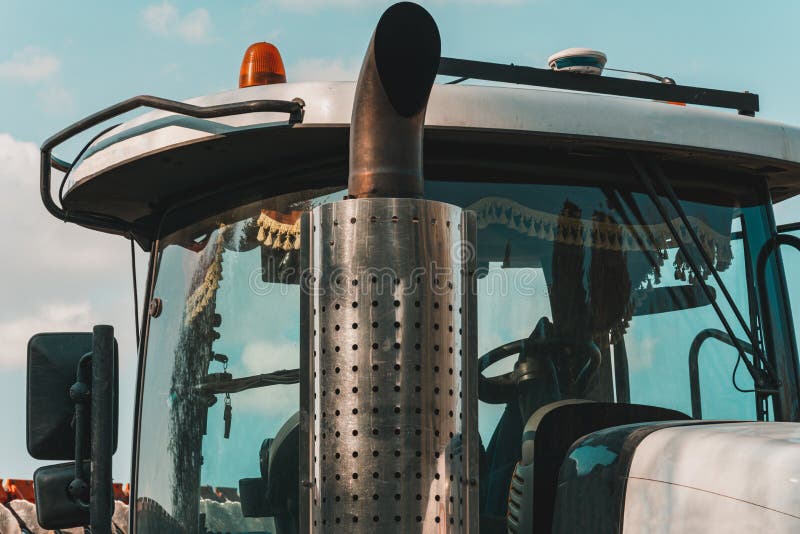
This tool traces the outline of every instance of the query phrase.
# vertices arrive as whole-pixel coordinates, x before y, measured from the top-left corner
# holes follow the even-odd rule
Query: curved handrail
[[[692,342],[689,353],[689,366],[692,415],[693,419],[702,419],[702,413],[701,398],[699,376],[699,355],[700,349],[705,341],[712,338],[727,344],[735,348],[737,347],[735,342],[726,332],[713,328],[709,328],[699,332]],[[752,345],[742,340],[738,340],[743,350],[749,354],[753,355],[754,353]]]
[[[292,101],[276,100],[256,100],[209,106],[199,106],[148,95],[139,95],[113,105],[86,117],[62,130],[46,140],[41,146],[40,193],[45,208],[54,216],[64,221],[123,235],[128,234],[132,228],[132,224],[112,216],[83,212],[69,212],[54,202],[51,191],[51,168],[69,173],[72,165],[52,155],[52,150],[74,136],[115,117],[141,107],[147,107],[180,114],[196,118],[209,118],[258,112],[277,112],[290,114],[289,124],[302,122],[304,104],[299,98]]]
[[[782,245],[790,245],[800,252],[800,238],[787,234],[778,233],[764,243],[758,254],[756,262],[756,283],[760,305],[762,318],[762,324],[767,325],[772,324],[772,311],[769,305],[769,298],[766,280],[766,268],[769,257]],[[788,348],[791,352],[790,359],[797,363],[798,359],[797,348],[795,343],[789,343]],[[764,328],[764,334],[767,346],[774,346],[774,342],[770,328]],[[780,226],[777,231],[795,231],[797,228],[795,224]],[[793,379],[789,383],[796,383]]]

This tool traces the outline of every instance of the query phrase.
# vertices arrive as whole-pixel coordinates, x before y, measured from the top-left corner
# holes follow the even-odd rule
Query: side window
[[[706,304],[698,307],[637,316],[633,318],[624,338],[629,375],[630,402],[669,407],[702,419],[756,419],[756,408],[753,381],[711,305]],[[733,262],[725,271],[720,273],[723,282],[746,317],[749,300],[743,244],[737,222],[734,218],[730,245]],[[746,337],[723,298],[721,289],[713,278],[709,277],[706,281],[738,339],[747,346]],[[680,282],[664,277],[653,289],[680,286]],[[674,265],[677,250],[671,249],[665,261],[665,265]],[[695,291],[700,295],[699,285],[695,284]],[[662,387],[672,383],[672,388]]]

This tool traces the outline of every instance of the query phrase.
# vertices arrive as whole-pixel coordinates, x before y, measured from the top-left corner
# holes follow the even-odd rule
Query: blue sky
[[[122,411],[130,410],[134,377],[132,319],[127,242],[60,224],[46,215],[38,200],[38,145],[50,135],[79,118],[132,95],[147,93],[178,99],[234,88],[243,51],[252,42],[266,40],[277,44],[283,55],[289,81],[354,78],[377,18],[390,2],[363,0],[254,0],[238,2],[31,2],[0,0],[0,209],[0,220],[6,248],[0,268],[0,338],[0,387],[6,400],[2,424],[4,439],[0,441],[0,477],[30,477],[35,466],[24,450],[24,378],[25,344],[32,333],[46,330],[89,329],[93,322],[110,322],[116,326],[122,350]],[[439,23],[444,55],[544,67],[548,54],[572,46],[587,46],[607,53],[610,67],[648,71],[673,77],[680,83],[760,93],[763,117],[799,125],[796,23],[800,18],[800,2],[776,0],[758,5],[744,0],[674,2],[545,0],[440,0],[424,3]],[[129,425],[122,423],[115,471],[117,479],[129,480]],[[57,154],[70,160],[78,145],[73,143]]]

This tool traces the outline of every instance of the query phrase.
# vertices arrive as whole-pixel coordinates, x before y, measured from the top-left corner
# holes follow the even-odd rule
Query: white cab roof
[[[639,99],[536,88],[457,85],[434,85],[426,117],[426,126],[457,129],[530,132],[547,135],[602,139],[608,141],[632,142],[751,157],[755,160],[768,160],[794,167],[800,166],[800,128],[758,118],[740,116],[734,112],[691,106],[679,106]],[[242,130],[288,124],[288,115],[280,113],[256,113],[211,119],[196,119],[153,110],[121,125],[97,140],[70,174],[67,190],[111,168],[153,153]],[[355,86],[354,82],[318,82],[314,83],[293,83],[245,88],[191,99],[186,102],[203,106],[261,99],[291,100],[300,97],[305,103],[303,122],[295,128],[349,126]]]

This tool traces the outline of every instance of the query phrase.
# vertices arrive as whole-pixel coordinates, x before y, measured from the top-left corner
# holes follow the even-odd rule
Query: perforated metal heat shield
[[[302,222],[303,305],[301,395],[301,532],[396,533],[477,531],[477,412],[475,363],[474,216],[454,206],[426,200],[377,198],[348,200],[316,207]]]

